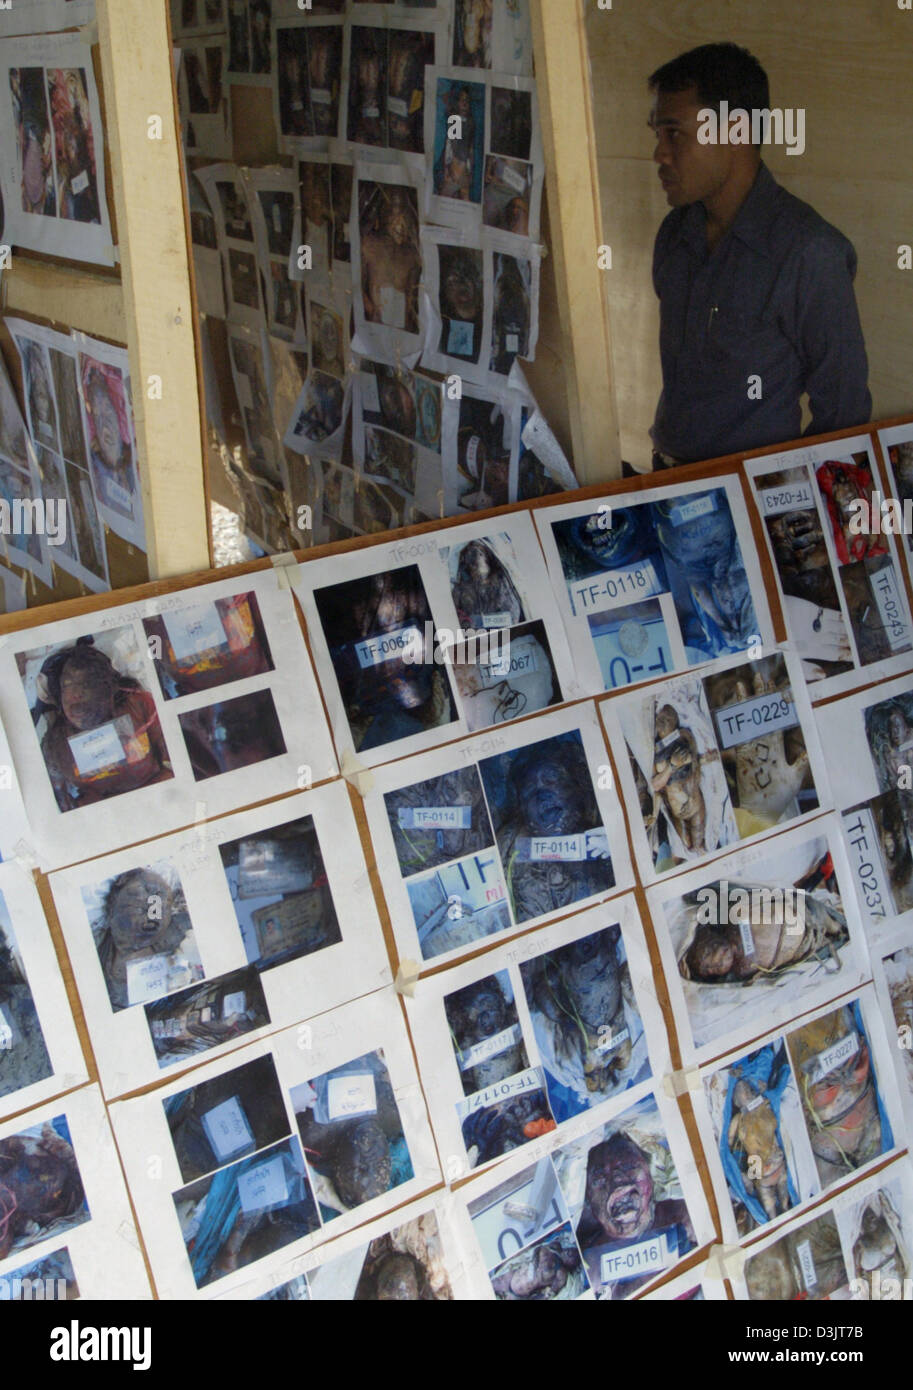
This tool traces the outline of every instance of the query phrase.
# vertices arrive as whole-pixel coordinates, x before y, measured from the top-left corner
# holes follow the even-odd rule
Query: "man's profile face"
[[[699,114],[706,106],[698,97],[696,88],[692,87],[684,91],[669,93],[656,93],[648,123],[657,136],[653,158],[659,166],[659,176],[669,204],[672,208],[685,207],[718,193],[731,175],[733,164],[733,146],[716,143],[701,144],[698,139]]]

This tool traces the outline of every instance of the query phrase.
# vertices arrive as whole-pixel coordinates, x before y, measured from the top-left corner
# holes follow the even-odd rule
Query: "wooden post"
[[[604,245],[582,0],[531,0],[538,97],[546,157],[552,252],[556,261],[559,308],[575,470],[582,485],[621,476],[621,453],[614,384],[605,276],[612,272],[598,268],[598,251]]]
[[[150,576],[163,578],[205,568],[210,564],[208,505],[204,473],[200,393],[194,332],[194,318],[172,73],[172,52],[165,4],[147,0],[98,0],[98,27],[121,266],[127,343],[129,349],[140,474],[142,478]]]

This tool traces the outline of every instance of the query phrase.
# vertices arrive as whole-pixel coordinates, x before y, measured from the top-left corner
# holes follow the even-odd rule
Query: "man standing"
[[[748,51],[728,42],[698,47],[659,68],[648,80],[654,99],[649,123],[656,135],[655,159],[670,208],[655,240],[653,282],[660,301],[663,387],[652,429],[654,469],[792,441],[801,433],[801,394],[808,393],[812,419],[807,433],[816,434],[867,423],[871,414],[867,358],[853,287],[857,258],[851,243],[809,206],[780,187],[761,160],[758,145],[725,141],[727,117],[718,121],[718,139],[702,142],[715,127],[702,112],[738,112],[769,111],[769,83],[763,68]]]

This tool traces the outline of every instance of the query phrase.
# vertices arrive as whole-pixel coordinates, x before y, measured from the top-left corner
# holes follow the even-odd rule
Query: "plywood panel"
[[[910,134],[913,124],[913,90],[902,54],[913,52],[913,13],[875,0],[834,0],[826,6],[771,0],[759,7],[748,0],[647,0],[602,11],[590,0],[586,17],[600,197],[606,238],[613,248],[613,270],[606,283],[612,324],[624,326],[612,339],[623,456],[641,468],[649,463],[648,431],[661,385],[657,340],[658,320],[650,273],[654,237],[667,208],[652,161],[653,137],[646,124],[650,101],[646,78],[662,63],[698,44],[730,39],[751,49],[769,72],[773,105],[806,110],[806,151],[790,157],[783,148],[765,147],[764,160],[786,189],[810,203],[850,238],[860,259],[856,290],[869,356],[874,419],[910,410],[913,399],[908,367],[913,358],[913,273],[897,269],[897,245],[913,240],[913,193],[910,186]]]

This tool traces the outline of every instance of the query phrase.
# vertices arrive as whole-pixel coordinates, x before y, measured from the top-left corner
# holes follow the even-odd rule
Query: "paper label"
[[[473,323],[461,320],[451,320],[449,326],[446,352],[465,357],[471,355],[473,351],[474,331]]]
[[[276,1156],[260,1164],[239,1176],[237,1184],[242,1210],[246,1212],[255,1212],[274,1205],[286,1202],[288,1197],[288,1190],[282,1156]]]
[[[521,1040],[522,1032],[520,1025],[516,1024],[509,1028],[477,1043],[457,1054],[457,1059],[460,1070],[465,1071],[476,1065],[513,1047]]]
[[[204,603],[175,611],[162,613],[162,617],[166,632],[176,660],[180,662],[205,652],[228,644],[228,639],[215,607],[212,603]]]
[[[811,1241],[807,1239],[798,1243],[796,1247],[796,1252],[804,1285],[807,1292],[813,1292],[819,1285],[811,1248]]]
[[[665,1234],[661,1232],[649,1239],[616,1251],[605,1253],[600,1258],[600,1273],[602,1281],[606,1283],[637,1277],[665,1269],[672,1262]]]
[[[127,962],[127,993],[129,1005],[139,1004],[159,998],[168,992],[169,958],[167,954],[158,954],[153,956]]]
[[[867,805],[855,811],[845,812],[843,818],[844,832],[856,881],[857,895],[871,918],[884,918],[889,912],[893,915],[895,905],[889,878],[885,871],[880,849],[880,839],[872,812]]]
[[[245,1013],[246,1009],[246,997],[245,992],[241,991],[224,997],[222,1014],[223,1020],[227,1019],[233,1015]]]
[[[672,507],[669,513],[669,520],[673,526],[678,527],[702,516],[710,514],[716,510],[717,504],[713,494],[698,497],[686,502],[682,502]]]
[[[746,921],[740,921],[738,924],[741,937],[743,955],[747,957],[754,955],[755,951],[755,946],[750,923]]]
[[[233,1096],[202,1115],[201,1122],[214,1153],[219,1162],[224,1162],[254,1144],[254,1137],[240,1102],[236,1096]]]
[[[332,92],[328,89],[312,87],[310,91],[310,98],[312,103],[323,105],[327,105],[331,104],[333,99]]]
[[[527,180],[525,176],[506,164],[501,167],[501,177],[504,183],[519,193],[525,192],[527,184]]]
[[[362,398],[362,410],[372,414],[380,414],[380,406],[377,379],[373,373],[362,373],[360,379]]]
[[[489,665],[479,665],[478,669],[480,682],[483,689],[493,688],[503,681],[516,679],[536,673],[539,668],[535,647],[530,646],[524,651],[517,651],[515,647],[510,654]]]
[[[126,754],[114,723],[109,723],[87,732],[69,737],[68,741],[75,764],[80,775],[87,775],[126,761]]]
[[[406,302],[405,293],[390,285],[385,285],[380,288],[380,306],[382,323],[388,326],[404,329],[406,320]]]
[[[505,348],[508,353],[515,354],[519,353],[519,334],[512,332],[505,334]]]
[[[758,497],[762,516],[771,517],[798,510],[816,509],[813,491],[810,482],[759,490]]]
[[[404,99],[390,96],[387,100],[387,108],[389,113],[401,118],[406,118],[410,115],[408,104]]]
[[[481,441],[479,436],[474,435],[467,441],[466,452],[466,467],[471,470],[474,476],[477,474],[478,466],[477,459]]]
[[[457,1103],[457,1111],[460,1119],[480,1109],[507,1101],[516,1095],[542,1088],[543,1083],[541,1074],[537,1068],[530,1068],[523,1072],[495,1083],[481,1091]]]
[[[608,838],[605,829],[599,829],[561,836],[519,837],[517,843],[517,857],[521,862],[525,859],[534,862],[541,861],[580,862],[590,858],[608,856]]]
[[[870,582],[883,628],[892,651],[907,649],[910,644],[910,632],[909,625],[904,615],[904,609],[897,577],[893,564],[870,575]]]
[[[754,697],[715,712],[722,748],[729,748],[761,736],[796,727],[799,723],[794,704],[790,696],[782,693],[774,693]]]
[[[441,830],[455,830],[470,829],[472,824],[472,807],[467,805],[455,805],[443,807],[398,807],[398,824],[405,829],[436,831]]]
[[[13,1043],[13,1033],[12,1028],[1,1006],[0,1009],[0,1053],[11,1050]]]
[[[71,180],[71,189],[74,195],[78,195],[85,191],[89,184],[89,176],[87,170],[83,170]]]
[[[361,113],[364,118],[374,120],[379,119],[380,115],[380,108],[375,104],[363,106]]]
[[[304,110],[304,102],[300,99],[296,99],[290,102],[290,110],[298,112]]]
[[[105,499],[109,505],[128,513],[132,513],[133,501],[131,493],[124,487],[112,480],[108,479],[103,484]]]
[[[860,1045],[858,1034],[853,1031],[828,1048],[817,1054],[808,1068],[807,1074],[809,1082],[813,1084],[840,1067],[857,1054]]]
[[[373,1073],[367,1072],[333,1077],[329,1079],[327,1089],[327,1111],[330,1121],[377,1113],[377,1107],[375,1077]]]
[[[355,643],[355,651],[361,669],[370,668],[392,660],[401,660],[405,651],[422,651],[422,634],[417,627],[408,627],[395,632],[384,634]]]
[[[281,232],[282,228],[282,217],[281,208],[278,202],[274,202],[272,209],[272,221],[275,232]]]
[[[664,593],[665,589],[657,574],[652,561],[646,560],[633,566],[569,584],[569,591],[572,607],[575,614],[606,611],[618,606],[629,604],[633,600],[643,599]]]
[[[38,432],[46,438],[53,438],[53,426],[50,421],[38,418],[37,423]]]
[[[483,614],[478,615],[484,628],[499,628],[510,627],[512,624],[512,615],[506,611],[501,613]]]

